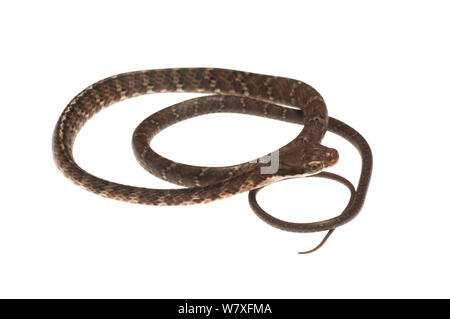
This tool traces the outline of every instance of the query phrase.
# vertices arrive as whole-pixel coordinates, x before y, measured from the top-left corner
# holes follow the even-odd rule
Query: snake
[[[289,231],[308,232],[334,229],[352,219],[362,207],[370,178],[371,166],[370,148],[357,141],[358,134],[346,125],[329,118],[324,100],[316,90],[304,82],[287,78],[233,70],[212,68],[174,68],[128,72],[108,77],[91,85],[75,96],[64,109],[57,122],[53,134],[52,143],[53,157],[57,167],[71,181],[87,190],[105,197],[132,203],[161,206],[205,203],[249,191],[251,207],[262,219],[276,227]],[[277,172],[262,174],[263,163],[259,160],[223,168],[191,167],[174,162],[164,165],[165,160],[149,148],[150,135],[175,122],[210,112],[231,111],[238,113],[246,113],[303,124],[303,129],[293,140],[276,151],[279,155],[279,167]],[[133,135],[134,150],[140,164],[157,176],[186,187],[169,189],[156,189],[120,184],[100,178],[82,169],[76,162],[73,155],[73,146],[78,132],[89,119],[103,109],[122,100],[146,94],[167,92],[182,92],[215,94],[180,105],[175,105],[149,119],[144,126],[154,128],[153,132],[142,130],[142,124]],[[333,219],[315,223],[287,224],[268,218],[252,197],[260,188],[282,179],[306,176],[314,176],[331,178],[346,184],[343,178],[321,171],[337,163],[339,156],[336,150],[320,144],[325,132],[330,129],[347,138],[365,155],[366,162],[363,166],[358,187],[347,208],[341,215]]]

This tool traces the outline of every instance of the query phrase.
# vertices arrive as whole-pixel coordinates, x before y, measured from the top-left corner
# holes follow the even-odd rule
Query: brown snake
[[[203,68],[184,68],[141,71],[126,73],[110,77],[91,85],[76,96],[65,109],[57,122],[53,136],[53,153],[56,164],[66,177],[86,189],[103,196],[129,202],[152,205],[182,205],[208,202],[250,190],[250,203],[255,212],[264,220],[274,226],[288,231],[309,232],[334,229],[352,219],[362,207],[370,178],[372,162],[370,149],[364,139],[355,131],[343,123],[328,117],[325,104],[319,93],[305,83],[291,79],[231,70]],[[221,168],[194,167],[172,162],[163,158],[151,150],[148,143],[151,136],[171,124],[198,115],[221,111],[253,114],[303,124],[304,128],[296,138],[279,150],[279,168],[275,173],[262,174],[260,161]],[[181,189],[152,189],[119,184],[99,178],[85,171],[77,165],[73,157],[72,150],[76,135],[87,120],[102,109],[118,101],[143,94],[165,92],[187,92],[219,94],[180,103],[157,113],[140,125],[133,136],[134,150],[141,164],[152,173],[169,181],[188,187]],[[255,197],[256,190],[277,180],[314,174],[336,180],[347,185],[352,194],[349,204],[340,216],[324,221],[313,223],[286,223],[267,214],[257,205]],[[328,128],[347,139],[357,147],[363,158],[362,172],[356,194],[348,184],[352,185],[342,177],[329,173],[317,173],[337,162],[338,154],[336,150],[323,146],[319,143]],[[288,105],[297,109],[283,107],[274,104]]]

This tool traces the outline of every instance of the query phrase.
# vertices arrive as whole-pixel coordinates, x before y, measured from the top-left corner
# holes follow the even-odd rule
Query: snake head
[[[339,156],[337,150],[318,144],[311,144],[313,145],[301,146],[296,146],[280,152],[280,175],[288,177],[289,176],[305,176],[317,174],[324,169],[334,165],[338,162]]]
[[[315,174],[326,168],[334,165],[338,162],[339,156],[337,150],[330,148],[318,144],[314,146],[310,150],[306,152],[303,161],[303,170],[305,175],[310,175]]]

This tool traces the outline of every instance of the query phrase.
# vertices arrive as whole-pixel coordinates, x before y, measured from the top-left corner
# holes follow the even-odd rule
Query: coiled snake
[[[329,231],[327,238],[335,228],[351,220],[362,208],[370,179],[372,166],[372,156],[368,144],[360,134],[345,124],[333,118],[328,118],[325,104],[320,94],[307,84],[296,80],[233,70],[205,68],[181,68],[140,71],[121,74],[104,79],[86,88],[71,101],[60,116],[53,133],[53,154],[56,165],[70,180],[88,190],[106,197],[133,203],[152,205],[183,205],[209,202],[249,190],[249,198],[251,206],[257,215],[271,225],[287,231],[304,232]],[[264,161],[259,160],[227,167],[200,167],[181,164],[165,159],[150,148],[149,141],[159,131],[172,124],[196,116],[215,112],[230,112],[251,114],[305,125],[303,129],[295,139],[277,151],[279,162],[276,172],[263,172]],[[140,124],[133,135],[133,149],[140,164],[151,173],[168,181],[187,187],[180,189],[152,189],[119,184],[99,178],[85,171],[76,164],[72,152],[75,137],[85,122],[102,109],[120,100],[145,94],[164,92],[188,92],[217,94],[186,101],[157,112]],[[263,211],[256,202],[256,193],[262,187],[276,181],[300,176],[313,176],[331,178],[346,185],[351,193],[349,204],[339,216],[323,221],[311,223],[291,223],[279,220]],[[319,144],[327,129],[347,139],[359,150],[363,161],[360,179],[356,192],[350,182],[338,175],[320,171],[338,162],[338,151]]]

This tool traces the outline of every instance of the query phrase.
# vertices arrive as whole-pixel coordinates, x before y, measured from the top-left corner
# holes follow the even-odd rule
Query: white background
[[[0,63],[1,107],[0,297],[121,298],[206,298],[225,297],[248,298],[450,297],[448,174],[449,149],[448,137],[450,53],[449,36],[449,7],[446,1],[179,1],[15,1],[0,4],[1,56]],[[197,66],[221,67],[301,79],[316,88],[325,98],[330,115],[350,124],[368,140],[374,153],[374,173],[364,209],[354,221],[337,229],[323,249],[311,255],[297,255],[296,251],[313,247],[324,234],[297,234],[280,231],[260,221],[249,209],[246,193],[215,203],[186,207],[157,207],[133,205],[99,197],[72,184],[56,168],[52,159],[51,134],[58,117],[72,97],[93,82],[117,73],[144,69]],[[295,137],[301,126],[242,115],[210,115],[178,124],[159,134],[152,144],[157,151],[175,160],[198,165],[238,164],[276,149]],[[166,188],[174,187],[150,175],[136,163],[131,150],[131,135],[136,125],[154,111],[192,96],[187,94],[161,94],[124,101],[102,112],[87,123],[76,141],[75,156],[80,165],[91,173],[118,182],[142,186]],[[340,184],[320,179],[300,179],[281,182],[260,192],[260,204],[275,216],[293,221],[314,221],[337,215],[346,204],[348,193]],[[333,170],[357,182],[360,156],[348,143],[329,132],[322,144],[339,149],[342,158]]]

